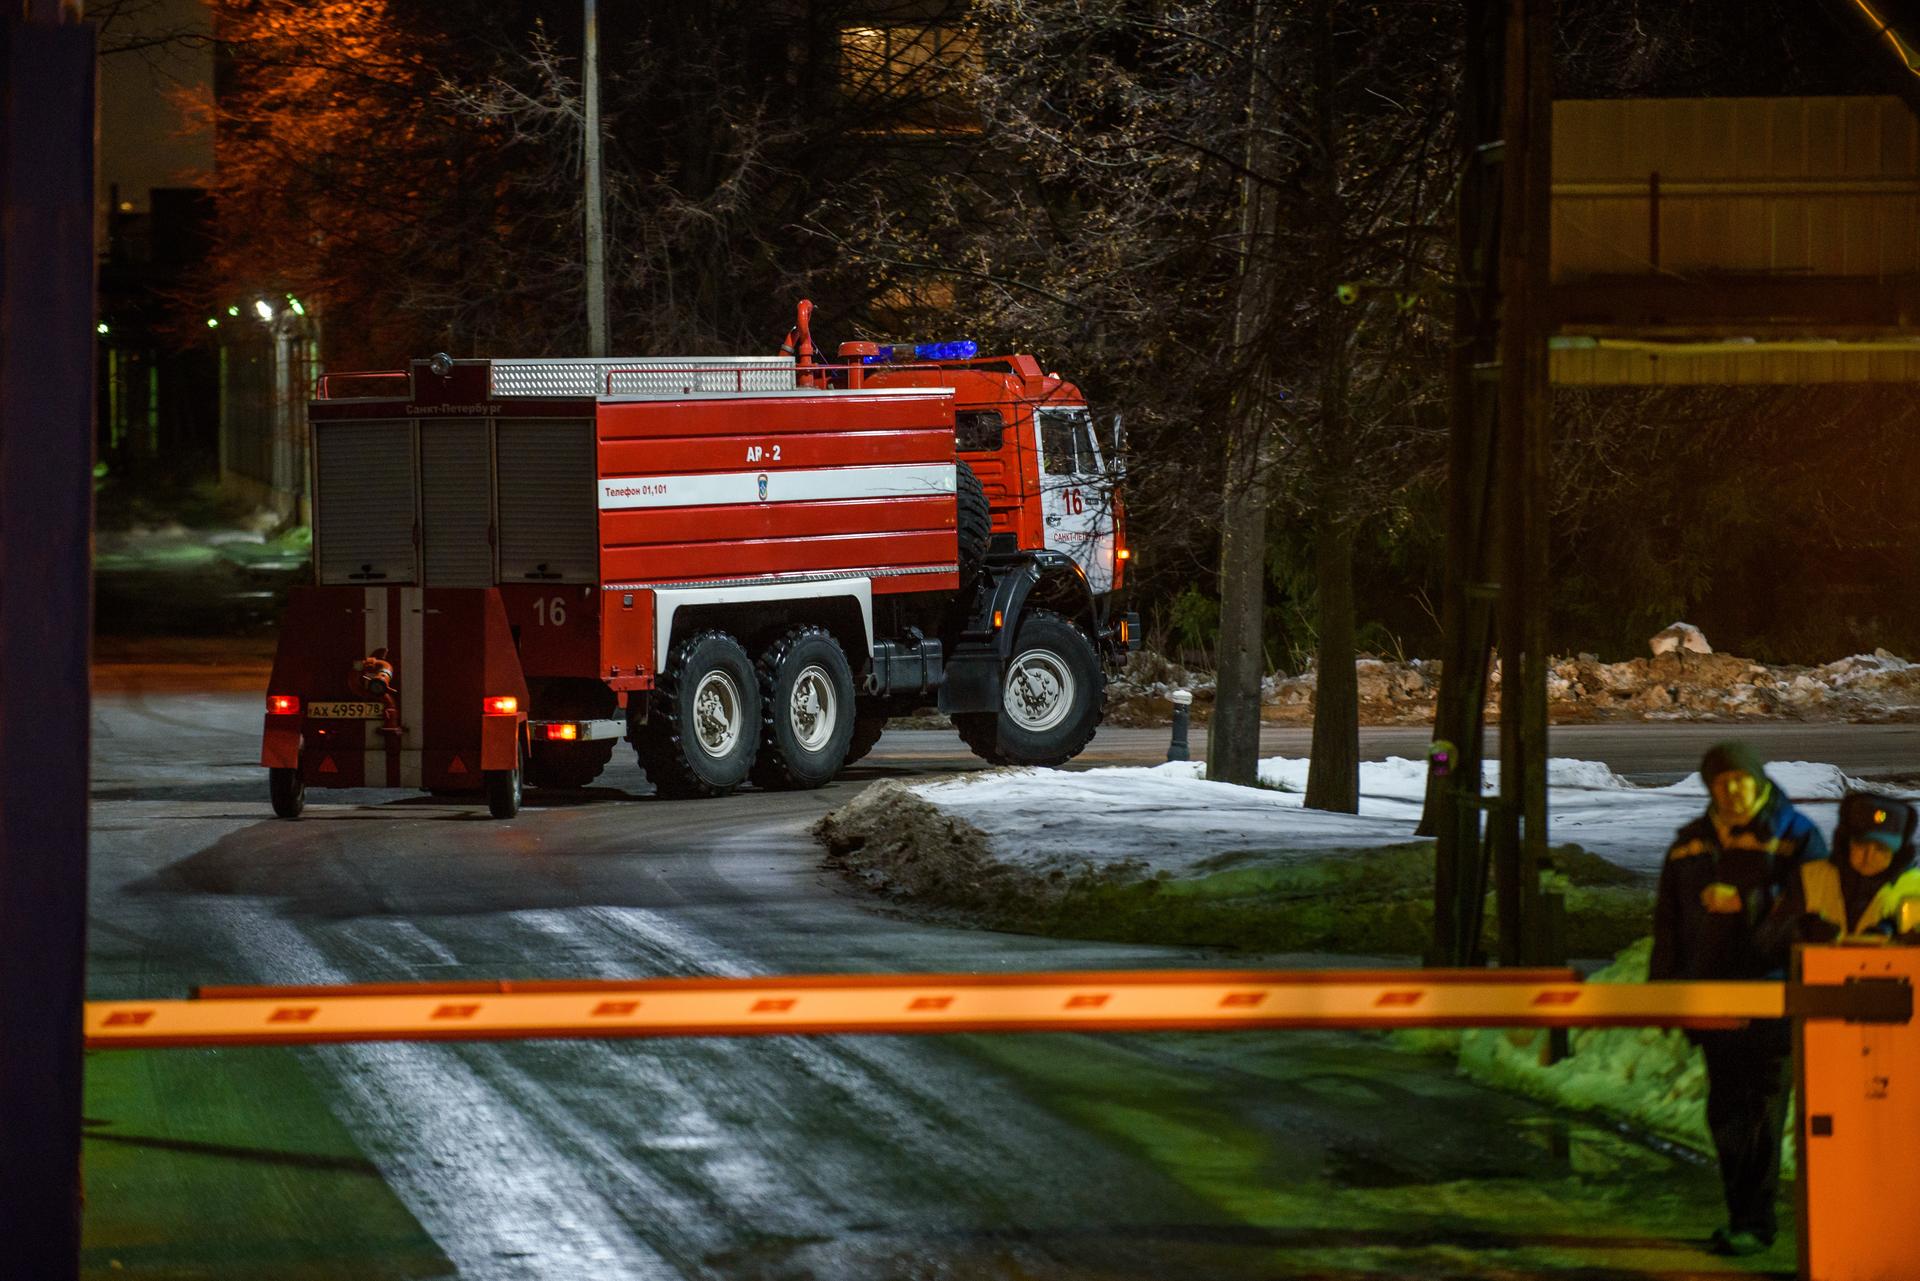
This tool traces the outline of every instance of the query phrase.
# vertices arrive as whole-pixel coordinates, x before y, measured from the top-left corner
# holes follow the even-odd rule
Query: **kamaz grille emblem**
[[[768,494],[768,475],[763,473],[758,475],[758,496],[760,501],[766,501]]]

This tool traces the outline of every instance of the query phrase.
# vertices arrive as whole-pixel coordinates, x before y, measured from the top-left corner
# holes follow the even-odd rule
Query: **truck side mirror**
[[[1116,476],[1125,475],[1126,440],[1123,414],[1116,412],[1113,416],[1103,450],[1109,472]]]

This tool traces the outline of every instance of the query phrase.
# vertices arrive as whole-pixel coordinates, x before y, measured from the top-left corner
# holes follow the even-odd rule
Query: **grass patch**
[[[1573,1029],[1567,1057],[1549,1066],[1541,1063],[1543,1029],[1412,1030],[1388,1034],[1400,1048],[1455,1058],[1461,1073],[1485,1084],[1529,1096],[1566,1110],[1598,1116],[1708,1155],[1714,1151],[1705,1122],[1706,1077],[1702,1058],[1680,1031],[1649,1028]],[[1645,983],[1652,940],[1644,936],[1622,949],[1609,965],[1588,977],[1594,983]],[[1792,1177],[1795,1167],[1792,1123],[1783,1136],[1783,1176]]]

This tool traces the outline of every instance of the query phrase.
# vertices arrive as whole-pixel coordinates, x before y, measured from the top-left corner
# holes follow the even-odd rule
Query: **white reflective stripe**
[[[366,589],[366,604],[363,654],[368,655],[388,645],[388,589],[384,587],[370,587]],[[379,720],[363,721],[363,787],[386,787],[386,756],[383,737],[379,731],[383,722]]]
[[[608,478],[600,480],[600,510],[900,497],[949,495],[955,492],[955,466],[951,463],[937,463]]]
[[[655,589],[655,671],[664,669],[672,640],[675,613],[682,607],[776,600],[851,597],[860,610],[865,643],[870,654],[873,634],[872,585],[868,578],[857,578],[826,582],[743,582],[736,585],[685,589]],[[851,656],[857,667],[859,656]]]
[[[396,667],[400,688],[400,700],[403,731],[400,764],[400,785],[416,789],[422,785],[421,749],[423,745],[424,713],[424,612],[423,589],[416,587],[401,590],[403,612],[400,653]]]

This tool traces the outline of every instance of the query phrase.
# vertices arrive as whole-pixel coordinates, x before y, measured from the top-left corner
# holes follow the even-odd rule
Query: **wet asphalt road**
[[[1705,1168],[1455,1078],[1447,1067],[1350,1034],[1236,1036],[863,1038],[364,1046],[90,1057],[88,1275],[171,1277],[1110,1277],[1664,1277],[1719,1274],[1689,1240],[1713,1225],[1714,1180]],[[624,748],[594,790],[495,824],[475,808],[378,792],[316,793],[297,824],[268,818],[253,696],[121,693],[96,704],[90,996],[177,995],[196,983],[1280,964],[1284,959],[1061,942],[926,924],[887,912],[821,870],[805,826],[870,780],[974,765],[944,731],[890,733],[871,760],[820,794],[745,794],[719,802],[656,802]],[[1686,725],[1559,730],[1555,753],[1598,756],[1636,776],[1677,777],[1717,734]],[[1793,752],[1868,773],[1907,773],[1920,758],[1920,726],[1795,730]],[[1096,740],[1089,763],[1157,760],[1164,731],[1111,731]],[[1368,755],[1418,753],[1424,732],[1367,731]],[[1276,730],[1268,752],[1305,752],[1303,731]],[[1791,1266],[1785,1244],[1762,1265]]]

